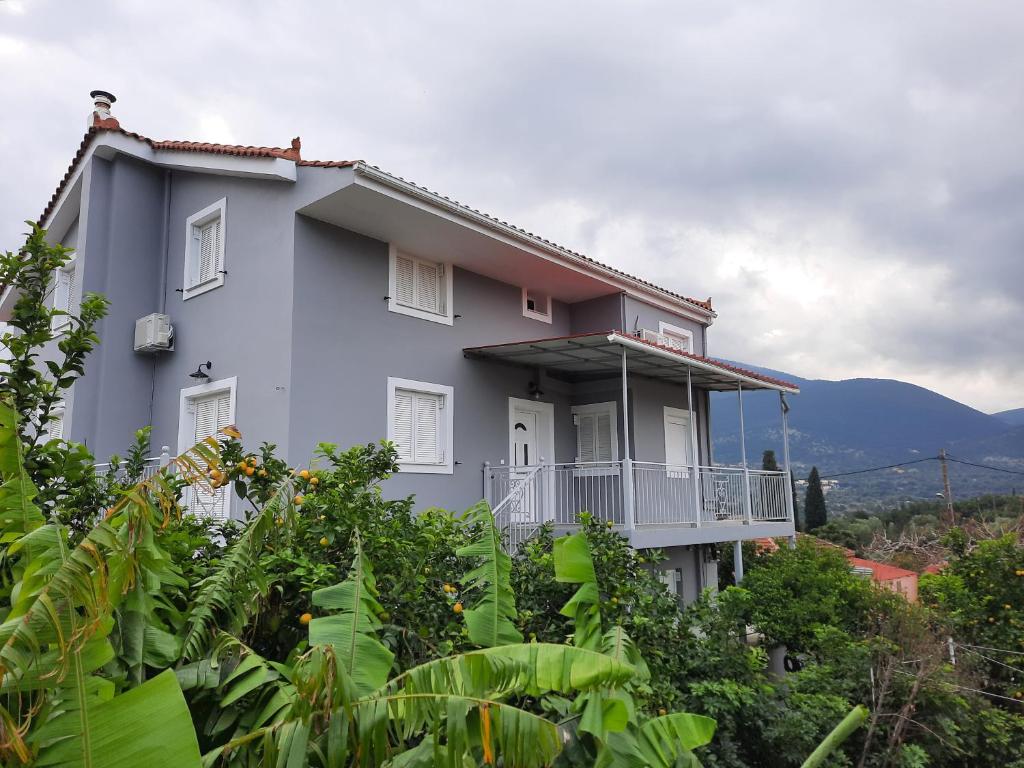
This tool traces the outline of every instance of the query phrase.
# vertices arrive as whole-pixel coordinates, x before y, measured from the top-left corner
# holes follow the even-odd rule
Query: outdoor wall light
[[[200,363],[195,372],[189,374],[189,377],[198,380],[208,381],[211,377],[207,373],[203,371],[204,365],[208,372],[212,367],[212,362],[208,361],[205,363]]]
[[[539,400],[543,395],[543,391],[539,387],[538,383],[534,381],[530,381],[528,385],[528,393],[531,398],[535,400]]]

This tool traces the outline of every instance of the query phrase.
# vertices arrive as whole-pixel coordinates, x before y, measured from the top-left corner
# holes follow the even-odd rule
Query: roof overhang
[[[716,391],[735,390],[740,387],[746,390],[770,390],[794,394],[799,393],[799,388],[793,384],[711,359],[662,347],[618,331],[605,332],[499,344],[464,349],[464,353],[472,357],[488,359],[530,368],[541,368],[572,381],[582,381],[610,376],[621,372],[623,351],[626,352],[627,370],[630,374],[685,385],[688,378],[694,387]]]
[[[299,208],[298,213],[390,243],[412,254],[445,261],[499,281],[545,291],[555,299],[571,303],[616,293],[628,293],[676,314],[709,326],[716,313],[646,282],[630,276],[421,187],[363,163],[342,169],[337,188]]]

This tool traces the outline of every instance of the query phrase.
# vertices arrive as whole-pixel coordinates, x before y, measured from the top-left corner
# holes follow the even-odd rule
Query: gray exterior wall
[[[571,333],[577,334],[598,331],[624,330],[623,309],[623,294],[615,293],[605,296],[599,297],[571,305],[570,309],[571,323]]]
[[[111,300],[110,313],[98,327],[102,343],[87,363],[86,376],[75,384],[69,437],[86,443],[101,460],[128,447],[137,428],[151,423],[154,454],[164,444],[177,451],[180,391],[198,383],[187,376],[202,362],[213,361],[212,380],[238,376],[236,419],[255,441],[270,440],[287,452],[291,333],[292,236],[291,187],[285,183],[176,172],[170,173],[121,156],[111,162],[96,158],[90,163],[87,199],[82,201],[88,232],[80,255],[84,291],[99,291]],[[218,288],[185,301],[177,290],[183,283],[187,217],[225,196],[227,200],[225,231],[225,283]],[[135,319],[159,310],[168,313],[175,330],[174,352],[140,356],[133,349]]]
[[[692,332],[694,336],[694,352],[699,355],[705,355],[705,341],[702,324],[652,305],[630,296],[626,295],[622,298],[624,303],[623,309],[626,326],[623,330],[631,332],[638,328],[644,328],[659,331],[659,322],[665,322],[683,328]]]

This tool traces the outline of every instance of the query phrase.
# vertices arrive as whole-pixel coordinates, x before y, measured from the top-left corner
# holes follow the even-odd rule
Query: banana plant
[[[101,668],[110,668],[117,655],[110,639],[119,610],[145,610],[145,605],[125,600],[166,567],[151,544],[154,528],[167,523],[175,508],[174,484],[165,473],[159,473],[125,494],[75,547],[70,547],[66,530],[57,522],[46,523],[32,501],[37,492],[25,473],[18,436],[18,416],[7,403],[0,403],[0,507],[4,532],[3,562],[13,580],[0,629],[0,755],[4,765],[71,766],[119,768],[151,761],[171,760],[175,765],[199,766],[199,749],[189,711],[173,672],[164,672],[142,683],[140,671],[129,665],[127,674],[100,675]],[[191,480],[201,481],[188,472],[190,464],[217,462],[217,443],[199,446],[177,468]],[[145,635],[121,627],[119,639],[139,643],[139,659],[147,658]],[[151,634],[150,654],[168,639]],[[135,737],[124,739],[125,728]]]

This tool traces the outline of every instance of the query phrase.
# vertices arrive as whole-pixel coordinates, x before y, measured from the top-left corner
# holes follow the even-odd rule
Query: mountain
[[[993,417],[1002,421],[1011,426],[1024,426],[1024,408],[1018,408],[999,412],[992,414]]]
[[[791,453],[795,477],[806,476],[811,466],[817,466],[823,476],[906,462],[916,464],[837,478],[838,486],[829,492],[830,509],[838,509],[917,498],[931,498],[942,489],[939,462],[918,460],[937,456],[941,448],[957,459],[1024,472],[1024,426],[1013,426],[998,415],[989,415],[920,386],[889,379],[810,380],[788,373],[738,364],[800,385],[801,395],[788,397]],[[749,465],[759,467],[762,450],[771,448],[782,459],[782,434],[778,395],[766,392],[744,392],[744,409]],[[991,493],[1011,493],[1019,486],[1024,491],[1024,476],[982,469],[951,461],[949,467],[954,498]],[[740,462],[738,397],[733,393],[715,393],[712,399],[712,430],[716,462]]]

